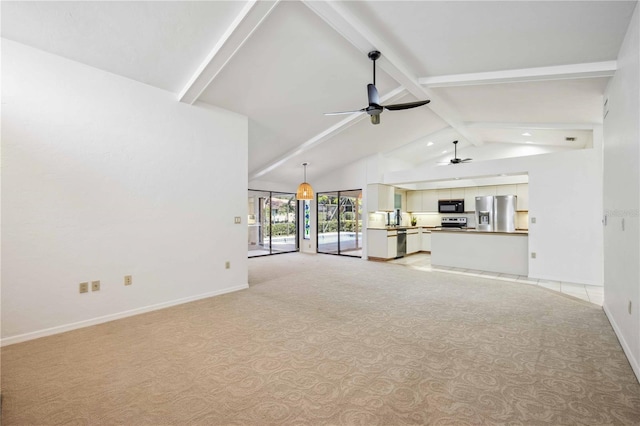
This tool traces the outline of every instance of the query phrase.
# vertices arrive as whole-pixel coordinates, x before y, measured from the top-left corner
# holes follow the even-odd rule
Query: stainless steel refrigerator
[[[516,229],[515,223],[516,213],[516,203],[517,197],[513,195],[508,195],[504,196],[480,196],[476,197],[476,209],[475,213],[476,221],[476,229],[480,231],[499,232],[514,232]]]

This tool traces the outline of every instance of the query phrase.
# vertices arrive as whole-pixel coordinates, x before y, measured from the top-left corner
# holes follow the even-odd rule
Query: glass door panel
[[[297,201],[295,194],[273,193],[271,199],[271,219],[272,253],[279,253],[296,251],[297,247],[296,208]]]
[[[317,194],[318,221],[317,238],[317,249],[318,253],[336,254],[357,257],[362,257],[362,225],[361,210],[362,202],[360,189],[350,191],[341,191]]]
[[[296,211],[297,203],[294,194],[248,190],[248,257],[260,256],[288,252],[297,251],[298,247],[297,242]]]
[[[321,253],[338,254],[338,220],[339,214],[338,203],[339,199],[337,191],[329,193],[318,193],[317,196],[317,252]]]
[[[340,216],[339,217],[339,245],[338,249],[340,254],[349,256],[362,257],[362,224],[361,211],[362,199],[360,190],[348,191],[340,192],[339,201]]]

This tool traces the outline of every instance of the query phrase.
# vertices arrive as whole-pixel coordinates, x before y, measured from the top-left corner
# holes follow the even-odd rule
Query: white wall
[[[617,61],[618,68],[607,89],[608,113],[604,123],[604,213],[607,218],[607,224],[604,228],[604,269],[605,291],[604,308],[634,369],[636,376],[640,379],[640,235],[638,220],[640,213],[640,177],[639,173],[640,151],[639,147],[640,137],[640,12],[637,5]]]
[[[529,224],[529,251],[536,251],[537,259],[529,259],[529,276],[533,278],[602,285],[603,279],[601,208],[602,204],[601,131],[597,128],[594,132],[595,148],[497,160],[480,161],[449,167],[431,167],[425,166],[405,171],[385,173],[384,183],[393,185],[414,182],[454,179],[504,174],[529,174],[529,218],[536,217],[536,224]]]
[[[212,107],[192,106],[177,102],[173,94],[2,39],[2,249],[2,344],[8,344],[191,300],[247,287],[246,218],[248,124],[246,117]],[[79,295],[78,283],[100,279],[102,290]],[[133,286],[123,286],[123,275],[133,275]],[[234,216],[242,217],[242,225],[234,225]],[[225,270],[225,261],[231,262],[231,269]]]

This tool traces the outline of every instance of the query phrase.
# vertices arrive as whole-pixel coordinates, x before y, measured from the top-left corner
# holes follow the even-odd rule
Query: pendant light
[[[304,166],[304,180],[298,187],[296,197],[299,200],[312,200],[314,197],[314,193],[312,188],[310,184],[306,182],[306,166],[309,164],[306,162],[301,164]]]

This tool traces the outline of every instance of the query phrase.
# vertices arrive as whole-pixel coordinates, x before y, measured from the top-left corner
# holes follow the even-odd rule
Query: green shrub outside
[[[272,236],[284,236],[295,235],[295,223],[273,223],[271,228],[272,232]],[[329,222],[321,222],[319,226],[319,232],[337,232],[337,221],[331,221]],[[356,220],[342,220],[343,232],[354,232]],[[358,221],[358,231],[362,232],[362,221]]]

